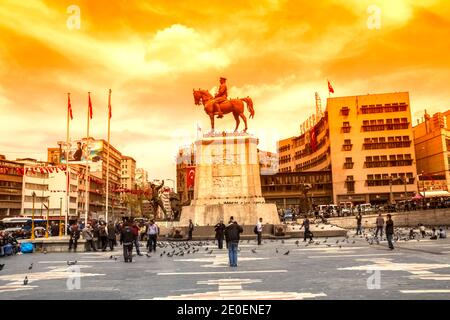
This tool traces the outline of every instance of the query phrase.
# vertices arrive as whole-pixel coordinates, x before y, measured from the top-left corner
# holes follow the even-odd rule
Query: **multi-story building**
[[[132,157],[126,156],[122,156],[121,165],[121,188],[132,190],[136,190],[136,183],[135,179],[136,171],[136,162]]]
[[[135,177],[135,182],[138,188],[143,190],[147,190],[149,188],[148,173],[145,169],[141,168],[137,168],[136,170]]]
[[[278,208],[300,207],[306,202],[307,205],[315,204],[316,205],[332,203],[332,191],[331,170],[323,170],[321,171],[289,172],[280,172],[274,175],[261,175],[261,182],[262,194],[266,202],[276,204]]]
[[[400,93],[372,94],[356,96],[328,98],[326,109],[322,117],[316,117],[299,136],[279,141],[280,172],[303,172],[325,170],[331,170],[332,182],[333,202],[337,204],[350,202],[354,204],[363,203],[386,203],[411,198],[417,190],[416,181],[416,169],[414,147],[412,140],[412,129],[410,105],[408,92]]]
[[[0,156],[0,219],[7,217],[11,217],[20,215],[21,211],[23,180],[23,176],[20,170],[23,169],[23,164],[13,161],[6,160],[4,156]]]
[[[97,161],[89,163],[89,175],[86,174],[86,165],[82,163],[70,164],[70,170],[78,175],[78,215],[83,218],[85,214],[86,192],[86,177],[89,176],[89,213],[88,218],[106,218],[106,180],[108,157],[109,154],[109,202],[108,219],[115,219],[125,214],[126,209],[121,203],[120,195],[118,191],[121,186],[121,168],[122,154],[113,146],[108,144],[108,142],[102,139],[95,139],[91,137],[90,140],[91,145],[95,144],[97,149],[96,151],[99,156],[95,160]],[[60,160],[64,152],[64,142],[58,142],[59,148],[48,148],[48,155],[52,157],[47,161]],[[83,143],[88,139],[84,138]]]
[[[39,169],[50,165],[46,162],[37,161],[33,159],[18,159],[24,166],[21,214],[25,216],[32,216],[33,212],[33,204],[35,217],[40,218],[46,218],[48,213],[50,220],[58,220],[67,213],[69,221],[77,218],[77,175],[73,173],[70,175],[69,192],[69,212],[67,212],[66,190],[67,180],[66,172],[62,171],[47,172]]]
[[[450,110],[443,113],[439,112],[431,116],[426,111],[422,119],[413,129],[415,150],[415,154],[417,165],[417,170],[419,178],[418,186],[421,191],[426,191],[437,190],[448,191],[450,183]]]

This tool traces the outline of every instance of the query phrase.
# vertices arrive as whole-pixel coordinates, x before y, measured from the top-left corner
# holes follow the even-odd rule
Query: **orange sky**
[[[230,97],[250,95],[254,100],[256,115],[249,123],[250,131],[260,137],[260,148],[275,151],[275,140],[298,134],[300,124],[314,109],[314,92],[319,91],[325,106],[327,94],[326,78],[330,79],[338,96],[399,91],[409,91],[414,119],[426,108],[431,113],[450,109],[450,5],[448,1],[356,0],[293,1],[275,0],[219,1],[110,1],[74,0],[32,1],[0,0],[0,152],[9,158],[30,157],[46,160],[46,147],[56,146],[56,141],[65,139],[66,93],[71,91],[74,119],[71,124],[71,137],[77,138],[85,134],[86,126],[87,91],[91,91],[94,110],[91,132],[95,138],[106,138],[107,89],[112,88],[113,116],[111,142],[124,154],[132,156],[138,161],[138,166],[148,169],[150,178],[175,178],[175,155],[179,145],[187,144],[195,138],[197,122],[205,129],[209,129],[209,121],[202,109],[193,104],[192,87],[214,90],[220,76],[227,76]],[[380,30],[367,28],[368,8],[373,3],[381,9],[381,26]],[[69,30],[66,23],[71,14],[66,11],[71,4],[80,7],[80,29]],[[229,115],[215,126],[222,130],[233,130],[235,120]]]

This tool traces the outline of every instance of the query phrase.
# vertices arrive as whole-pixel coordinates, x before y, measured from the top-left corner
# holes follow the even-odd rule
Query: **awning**
[[[434,191],[430,191],[420,192],[420,195],[425,197],[426,198],[444,197],[450,197],[450,193],[448,191],[442,190],[432,190]]]
[[[414,200],[424,199],[423,198],[423,196],[417,193],[416,193],[414,197],[411,198]]]

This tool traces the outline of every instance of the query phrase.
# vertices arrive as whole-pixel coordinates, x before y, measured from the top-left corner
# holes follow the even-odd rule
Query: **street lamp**
[[[35,215],[35,200],[36,194],[33,190],[32,197],[32,223],[31,236],[31,240],[34,240],[35,238],[35,227],[34,223]]]
[[[62,198],[60,198],[60,211],[59,226],[59,237],[63,236],[62,235]]]

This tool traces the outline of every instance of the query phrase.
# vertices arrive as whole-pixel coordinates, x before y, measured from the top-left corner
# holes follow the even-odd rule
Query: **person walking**
[[[132,258],[133,244],[135,243],[135,239],[136,237],[131,226],[129,222],[127,222],[122,229],[120,238],[120,242],[123,246],[123,250],[124,260],[126,262],[132,262]]]
[[[192,240],[192,235],[194,228],[194,224],[193,224],[191,219],[189,219],[188,234],[188,239],[186,240]]]
[[[304,234],[304,238],[303,242],[306,242],[307,237],[309,237],[311,242],[312,240],[313,242],[313,236],[311,231],[310,233],[310,222],[306,214],[304,217],[305,218],[300,229],[305,228]]]
[[[391,218],[391,214],[387,214],[386,229],[385,227],[386,236],[388,243],[390,249],[393,250],[394,248],[392,240],[393,240],[394,230],[394,224],[392,219]]]
[[[358,213],[358,215],[356,217],[357,222],[356,235],[361,235],[362,233],[362,218],[361,213]]]
[[[107,238],[110,250],[113,251],[116,243],[116,229],[114,223],[111,221],[109,221],[107,228]]]
[[[85,228],[82,231],[82,235],[86,242],[85,241],[85,245],[86,251],[97,251],[93,242],[93,238],[92,229],[90,225],[88,223]]]
[[[380,230],[380,238],[382,238],[383,232],[384,223],[385,223],[381,213],[379,213],[379,215],[376,220],[376,230],[375,237],[378,237],[378,233]]]
[[[148,236],[147,244],[147,248],[149,252],[156,251],[157,238],[159,234],[159,227],[155,224],[153,219],[151,220],[150,221],[147,230],[147,238]]]
[[[70,235],[69,242],[69,251],[71,251],[73,246],[74,251],[76,251],[77,247],[77,243],[80,236],[80,232],[76,223],[75,223],[69,227],[69,237]]]
[[[261,245],[262,237],[263,225],[262,223],[263,219],[261,218],[259,218],[259,220],[255,226],[257,235],[257,244],[260,245]]]
[[[238,246],[240,239],[240,235],[243,231],[243,228],[235,221],[234,221],[228,225],[225,230],[225,233],[228,239],[229,261],[231,267],[237,267],[237,262]]]
[[[138,256],[142,256],[142,255],[139,248],[140,247],[139,238],[139,229],[136,223],[137,222],[134,222],[131,227],[133,233],[135,237],[134,240],[134,244],[136,248],[136,251]]]
[[[218,247],[219,249],[223,249],[223,245],[224,233],[226,227],[224,224],[222,218],[219,223],[215,225],[215,238],[218,242]]]

